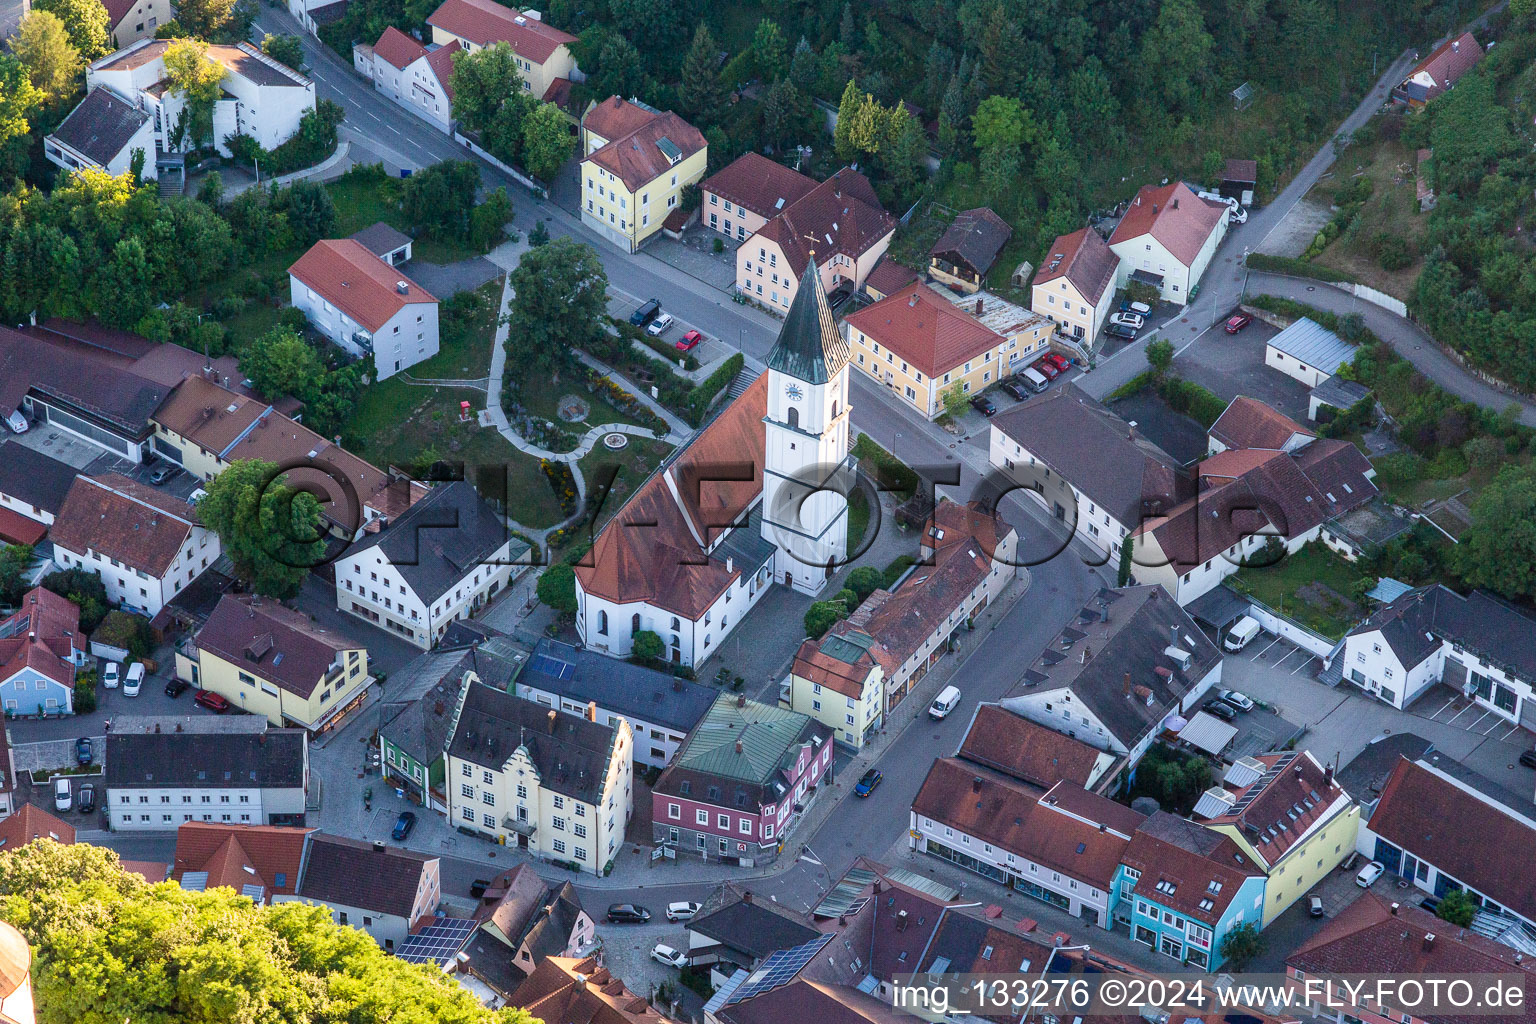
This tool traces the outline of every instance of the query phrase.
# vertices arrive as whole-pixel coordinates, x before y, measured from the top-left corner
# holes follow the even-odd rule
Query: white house
[[[1180,181],[1161,186],[1142,186],[1109,239],[1109,248],[1120,258],[1115,279],[1116,288],[1122,288],[1132,279],[1157,287],[1162,300],[1182,305],[1189,303],[1190,295],[1209,265],[1228,227],[1229,207],[1223,203],[1202,199]]]
[[[272,903],[297,902],[327,907],[335,923],[364,930],[387,951],[396,950],[416,924],[431,917],[443,897],[439,858],[380,842],[370,842],[314,831],[305,836],[297,892],[273,895]]]
[[[302,311],[316,328],[354,356],[372,357],[377,379],[384,379],[439,352],[438,299],[358,242],[350,238],[319,241],[289,268],[291,304]]]
[[[1299,381],[1309,388],[1314,388],[1354,360],[1354,347],[1312,320],[1302,317],[1266,341],[1265,364]]]
[[[450,84],[453,54],[463,50],[457,38],[444,45],[423,45],[393,26],[388,26],[373,46],[357,43],[353,49],[354,66],[359,73],[374,83],[376,90],[446,133],[451,131],[453,120]]]
[[[155,724],[156,731],[114,729],[106,738],[105,808],[113,831],[169,831],[189,821],[246,824],[304,825],[309,766],[306,733],[299,729],[267,729],[261,720],[262,731],[218,732],[173,731],[171,723]]]
[[[42,526],[51,525],[61,508],[78,473],[77,469],[12,440],[0,441],[0,508]],[[8,536],[5,512],[0,512],[0,537]]]
[[[235,133],[249,136],[267,150],[275,149],[297,132],[303,115],[316,107],[316,95],[314,82],[263,53],[247,41],[234,45],[208,44],[205,57],[222,68],[221,97],[214,105],[212,143],[223,156],[231,155],[226,140]],[[172,154],[194,149],[194,140],[177,130],[186,102],[184,95],[169,88],[163,57],[173,41],[147,38],[92,63],[85,69],[88,90],[110,87],[129,104],[153,117],[153,146],[147,151],[146,174],[150,173],[157,150]]]
[[[472,616],[508,584],[515,564],[527,553],[527,545],[511,536],[504,519],[478,496],[470,482],[456,481],[436,486],[381,530],[367,533],[335,562],[337,607],[393,631],[420,648],[430,649],[442,636],[449,623]]]
[[[331,24],[345,16],[349,0],[288,0],[287,6],[289,11],[311,34],[316,35],[321,27]]]
[[[129,98],[112,87],[104,85],[90,89],[83,101],[44,139],[44,155],[49,162],[67,170],[91,168],[116,176],[130,172],[137,152],[144,155],[141,178],[153,181],[157,176],[155,157],[157,141],[154,115],[148,105]]]
[[[820,593],[846,546],[846,501],[828,490],[800,501],[820,483],[847,481],[849,344],[838,331],[815,267],[807,263],[800,292],[783,325],[765,372],[725,408],[670,464],[643,484],[597,537],[590,561],[576,567],[577,629],[586,647],[618,657],[630,655],[634,633],[647,629],[660,635],[671,662],[692,665],[711,654],[774,581],[810,595]]]
[[[50,531],[56,564],[98,573],[105,586],[108,600],[152,618],[185,587],[217,560],[221,551],[218,535],[202,526],[191,504],[112,472],[98,477],[77,477]]]

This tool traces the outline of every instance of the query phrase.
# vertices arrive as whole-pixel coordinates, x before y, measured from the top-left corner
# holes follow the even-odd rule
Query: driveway
[[[1263,401],[1299,422],[1306,423],[1309,389],[1293,378],[1265,364],[1266,342],[1280,332],[1275,327],[1255,319],[1248,327],[1231,336],[1219,324],[1212,327],[1195,342],[1178,354],[1172,366],[1177,375],[1207,388],[1228,402],[1240,394]],[[1222,312],[1223,322],[1229,312]]]
[[[445,298],[458,292],[473,290],[499,277],[502,272],[501,268],[485,257],[475,257],[450,264],[442,265],[414,259],[399,267],[406,275],[420,284],[436,297]]]

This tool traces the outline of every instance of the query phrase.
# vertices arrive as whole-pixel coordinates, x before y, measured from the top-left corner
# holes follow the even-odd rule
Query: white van
[[[58,777],[54,781],[55,803],[56,810],[62,813],[70,811],[72,806],[72,790],[68,778]]]
[[[962,695],[960,689],[950,684],[943,689],[930,706],[927,713],[936,721],[945,719],[958,705]]]
[[[1234,652],[1241,650],[1261,632],[1262,626],[1257,620],[1245,614],[1233,627],[1226,637],[1223,645],[1226,650]]]
[[[1025,367],[1014,376],[1035,393],[1045,392],[1049,383],[1043,374],[1031,367]]]
[[[144,663],[135,661],[131,664],[128,670],[124,681],[123,690],[124,695],[128,697],[138,697],[145,675]]]

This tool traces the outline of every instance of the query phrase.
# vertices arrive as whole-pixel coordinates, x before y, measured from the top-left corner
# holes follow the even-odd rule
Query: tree
[[[11,50],[26,69],[31,84],[41,93],[43,102],[50,105],[56,104],[72,96],[77,88],[78,80],[83,63],[62,22],[55,14],[41,9],[31,11],[21,22],[17,33],[10,41]]]
[[[540,602],[556,611],[572,616],[579,610],[575,590],[575,574],[572,566],[564,561],[549,566],[541,573],[536,584],[536,594]]]
[[[552,182],[561,167],[574,153],[576,138],[571,135],[568,122],[555,105],[542,102],[523,119],[523,165],[534,177]]]
[[[1219,951],[1224,966],[1236,971],[1240,971],[1262,954],[1266,946],[1266,942],[1253,922],[1247,921],[1230,930],[1220,944]]]
[[[42,101],[42,95],[32,86],[27,70],[16,57],[6,54],[0,54],[0,147],[8,146],[14,139],[23,139],[30,130],[29,118]]]
[[[241,355],[239,362],[240,370],[252,383],[256,391],[269,401],[276,401],[290,395],[308,404],[316,397],[326,374],[325,368],[313,346],[299,334],[286,327],[277,327],[252,341]]]
[[[471,215],[480,181],[480,172],[476,165],[467,161],[445,161],[418,171],[406,180],[402,192],[402,210],[412,227],[433,237],[444,238],[462,237],[469,232]]]
[[[887,138],[882,147],[884,167],[902,205],[914,198],[913,189],[926,177],[928,152],[928,142],[922,126],[904,104],[898,103],[891,111],[887,128]]]
[[[698,0],[609,0],[608,6],[619,29],[628,39],[646,41],[647,52],[662,54],[679,52],[687,39],[687,26],[699,22],[700,6]]]
[[[853,141],[852,134],[855,120],[863,102],[863,96],[859,90],[855,80],[849,79],[840,100],[837,120],[834,130],[834,148],[837,158],[844,163],[850,163],[855,160],[859,152]]]
[[[884,573],[879,569],[869,566],[862,566],[851,570],[847,582],[847,588],[853,591],[856,597],[857,603],[861,603],[883,585]]]
[[[760,20],[756,28],[750,45],[759,74],[766,82],[773,82],[783,77],[788,71],[788,54],[787,43],[777,23],[767,18]]]
[[[489,195],[473,209],[471,216],[470,239],[475,248],[485,251],[494,247],[504,237],[506,224],[513,219],[513,207],[504,186],[500,186]]]
[[[509,329],[507,343],[510,365],[529,365],[552,373],[574,361],[574,350],[588,347],[604,335],[607,325],[607,277],[597,253],[590,246],[562,236],[524,254],[510,278],[514,293],[507,319]]]
[[[1159,339],[1148,344],[1146,350],[1146,359],[1153,372],[1159,380],[1164,379],[1168,374],[1174,355],[1174,345],[1167,339]]]
[[[93,61],[110,52],[109,38],[110,20],[107,10],[101,0],[34,0],[33,10],[51,13],[58,18],[78,54],[86,61]]]
[[[98,283],[101,290],[100,316],[108,325],[127,329],[138,321],[151,307],[151,296],[154,291],[154,274],[144,242],[136,237],[129,237],[117,243],[108,262],[101,270]]]
[[[644,64],[640,52],[628,38],[616,33],[609,33],[598,54],[596,72],[591,81],[592,89],[597,95],[606,97],[612,95],[623,97],[635,96],[642,91],[644,82]]]
[[[1205,28],[1203,16],[1195,0],[1163,0],[1159,13],[1151,28],[1142,38],[1140,64],[1151,77],[1151,83],[1164,110],[1171,114],[1184,113],[1196,103],[1197,93],[1209,74],[1213,41]]]
[[[80,631],[85,634],[93,633],[110,609],[104,582],[98,573],[78,568],[73,568],[52,572],[40,581],[42,587],[67,599],[80,609]]]
[[[1529,18],[1536,13],[1536,0],[1510,0],[1508,10],[1515,19],[1524,19]]]
[[[814,602],[804,615],[803,624],[807,637],[814,639],[820,638],[834,625],[846,616],[847,610],[840,600]]]
[[[199,39],[181,39],[171,41],[163,57],[167,80],[173,90],[183,93],[186,97],[184,133],[194,147],[199,147],[212,140],[214,107],[221,93],[221,84],[226,74],[225,68],[207,57],[207,44]]]
[[[224,193],[224,185],[222,177],[218,171],[209,171],[199,187],[196,198],[211,208],[216,209],[222,204]]]
[[[282,482],[276,465],[259,460],[237,460],[206,485],[206,494],[198,503],[198,513],[203,525],[218,534],[223,550],[231,556],[236,574],[258,593],[282,599],[296,595],[310,567],[320,564],[325,546],[319,501],[310,493],[296,490]]]
[[[706,23],[700,20],[682,65],[680,94],[686,110],[704,124],[717,123],[725,110],[727,102],[727,90],[718,73],[720,49]]]
[[[944,408],[944,414],[952,419],[962,416],[967,408],[968,397],[959,381],[940,392],[940,400]]]
[[[12,606],[19,603],[24,592],[24,583],[23,574],[31,561],[33,550],[30,545],[7,545],[0,546],[0,605]]]
[[[140,615],[115,609],[107,614],[92,635],[93,641],[128,650],[132,658],[141,659],[148,656],[154,647],[154,637],[149,620]]]
[[[1471,925],[1479,910],[1479,905],[1465,890],[1455,889],[1445,893],[1435,910],[1437,917],[1459,927],[1467,927]]]
[[[177,20],[191,37],[206,39],[219,35],[229,29],[236,20],[237,0],[181,0],[176,9]]]
[[[763,121],[763,141],[777,151],[788,147],[794,139],[801,138],[805,127],[807,107],[798,89],[787,79],[780,79],[772,84],[764,91],[762,103]]]
[[[431,1021],[437,1024],[535,1024],[526,1010],[488,1010],[452,978],[395,959],[362,930],[332,923],[329,909],[294,903],[263,906],[227,886],[197,892],[148,882],[122,869],[115,851],[83,843],[65,846],[46,838],[9,850],[0,861],[0,902],[35,953],[31,978],[39,1020],[100,1024],[151,1021],[203,1024],[258,1021]]]
[[[278,35],[266,33],[260,46],[264,53],[289,67],[297,70],[303,67],[304,61],[303,47],[299,37],[292,35]]]
[[[665,647],[661,636],[651,630],[640,630],[633,633],[632,638],[632,657],[638,662],[655,662],[661,660],[665,652]]]
[[[522,77],[510,46],[504,42],[499,42],[471,53],[460,50],[452,55],[452,69],[449,86],[452,96],[452,114],[466,131],[483,132],[506,98],[522,94]]]
[[[300,178],[279,193],[281,210],[287,215],[289,224],[301,246],[308,247],[330,234],[338,217],[329,190],[317,181]]]
[[[1133,541],[1128,537],[1122,540],[1119,549],[1119,559],[1117,573],[1117,587],[1124,587],[1129,584],[1133,573]]]
[[[1009,15],[1007,5],[997,4],[994,8],[979,42],[980,72],[990,91],[1007,96],[1016,95],[1022,82],[1025,64],[1019,58],[1025,42],[1023,33]]]
[[[1472,523],[1453,551],[1453,563],[1464,580],[1470,585],[1487,587],[1509,598],[1526,598],[1536,595],[1536,471],[1529,466],[1506,466],[1472,503]]]

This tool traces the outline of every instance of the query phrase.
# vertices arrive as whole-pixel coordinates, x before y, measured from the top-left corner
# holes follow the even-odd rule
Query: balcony
[[[502,824],[503,828],[530,839],[535,835],[537,828],[537,822],[520,820],[511,815],[503,817]]]

